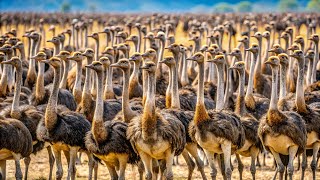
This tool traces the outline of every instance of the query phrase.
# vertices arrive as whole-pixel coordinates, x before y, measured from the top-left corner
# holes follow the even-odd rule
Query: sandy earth
[[[32,155],[32,160],[30,165],[28,178],[32,180],[43,180],[47,178],[49,171],[48,155],[46,150],[43,150],[35,156]],[[272,179],[274,172],[272,165],[272,160],[269,156],[267,159],[267,167],[257,167],[256,179],[261,180]],[[174,179],[180,180],[181,179],[187,179],[188,170],[183,158],[180,156],[179,161],[180,165],[174,167]],[[87,179],[88,172],[87,159],[85,154],[83,154],[82,165],[77,165],[77,179],[82,180]],[[251,179],[250,166],[250,158],[242,158],[245,167],[243,175],[243,180]],[[132,166],[128,164],[126,172],[126,179],[138,179],[138,173],[136,167],[132,168]],[[109,180],[110,178],[107,168],[103,165],[99,165],[98,180]],[[14,179],[15,166],[13,161],[7,161],[7,179]],[[239,179],[239,176],[237,168],[237,163],[232,163],[235,167],[232,176],[233,179]],[[63,156],[63,162],[64,178],[66,178],[67,172],[67,164],[65,159]],[[200,173],[195,168],[193,175],[193,179],[201,179]],[[306,180],[312,179],[311,171],[309,166],[306,172]],[[300,172],[295,171],[294,179],[296,180],[300,179]],[[205,170],[206,175],[209,179],[210,175],[210,171],[208,166],[206,166]],[[21,164],[23,172],[24,170],[24,164],[22,159]],[[317,172],[317,179],[320,179],[320,172]],[[220,172],[217,179],[222,179]],[[53,173],[55,178],[55,165]],[[311,159],[308,159],[308,164],[310,164]]]

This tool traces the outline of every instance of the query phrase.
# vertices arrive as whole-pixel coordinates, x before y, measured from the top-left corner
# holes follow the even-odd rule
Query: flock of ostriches
[[[20,162],[23,158],[25,165],[24,179],[27,179],[31,155],[45,148],[48,153],[50,168],[49,179],[52,179],[53,166],[56,162],[56,179],[63,178],[62,151],[68,163],[67,179],[76,179],[76,161],[80,153],[88,155],[89,179],[97,179],[97,170],[107,168],[112,180],[124,180],[127,164],[136,165],[141,179],[149,180],[158,178],[173,179],[174,175],[172,168],[177,156],[182,155],[188,167],[188,179],[192,179],[192,173],[196,165],[203,179],[208,179],[204,173],[205,161],[209,164],[211,178],[216,180],[219,167],[224,179],[231,179],[233,167],[232,162],[237,162],[240,180],[244,169],[241,159],[251,158],[250,171],[254,180],[256,173],[256,160],[260,164],[259,155],[269,153],[273,156],[276,168],[275,177],[293,179],[295,156],[299,159],[302,180],[307,168],[311,168],[313,179],[319,179],[316,174],[320,140],[320,85],[319,36],[316,32],[320,19],[319,14],[263,14],[189,15],[155,14],[149,15],[69,14],[2,13],[0,24],[0,75],[0,179],[6,179],[6,160],[15,160],[15,179],[23,179]],[[307,163],[307,155],[312,157],[311,164]]]

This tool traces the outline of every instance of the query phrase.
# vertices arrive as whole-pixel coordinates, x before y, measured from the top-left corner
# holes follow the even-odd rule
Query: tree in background
[[[320,0],[310,0],[307,5],[307,10],[309,11],[316,12],[320,12]]]
[[[280,0],[279,5],[279,10],[283,12],[290,11],[297,11],[299,6],[298,1],[296,0]]]
[[[233,5],[231,5],[227,3],[219,3],[215,5],[213,11],[214,9],[214,13],[227,13],[234,12],[234,10],[232,6]]]
[[[237,6],[237,12],[251,12],[252,10],[252,3],[248,1],[242,1],[238,3]]]
[[[61,12],[63,13],[67,13],[71,11],[71,4],[68,2],[63,2],[61,5]]]

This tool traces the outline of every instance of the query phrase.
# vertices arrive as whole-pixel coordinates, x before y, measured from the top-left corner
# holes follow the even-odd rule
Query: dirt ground
[[[30,165],[28,179],[31,180],[43,180],[47,178],[49,171],[49,165],[47,151],[43,150],[36,155],[38,156],[32,156],[31,164]],[[257,167],[256,178],[258,180],[268,180],[273,178],[274,172],[272,165],[272,161],[271,157],[267,157],[267,167]],[[178,180],[187,179],[188,169],[183,158],[181,156],[179,160],[180,165],[174,167],[174,179]],[[88,173],[87,159],[85,154],[83,154],[82,163],[81,165],[77,165],[77,179],[82,180],[87,179]],[[134,180],[138,179],[138,175],[137,168],[128,164],[126,172],[126,179]],[[244,180],[252,179],[249,167],[250,167],[250,158],[242,158],[245,167],[243,175]],[[100,180],[109,180],[110,178],[107,168],[103,165],[99,165],[98,178]],[[15,167],[13,161],[7,161],[7,179],[11,180],[14,179]],[[233,163],[234,167],[235,167],[232,174],[232,179],[239,179],[239,174],[237,168],[237,163]],[[63,159],[63,166],[64,174],[63,178],[66,178],[67,174],[67,163],[64,157]],[[193,175],[193,179],[197,180],[201,178],[200,173],[195,168]],[[306,180],[311,180],[312,176],[310,167],[309,165],[306,173]],[[294,180],[300,179],[301,172],[295,171]],[[208,179],[210,176],[210,171],[208,166],[205,166],[205,172]],[[24,171],[24,164],[22,159],[21,161],[22,171]],[[317,179],[320,179],[320,172],[317,172]],[[220,172],[217,179],[222,179]],[[53,175],[55,178],[55,165],[54,167]],[[312,159],[308,159],[308,164],[310,164],[311,160]],[[296,160],[295,167],[296,167],[297,162]]]

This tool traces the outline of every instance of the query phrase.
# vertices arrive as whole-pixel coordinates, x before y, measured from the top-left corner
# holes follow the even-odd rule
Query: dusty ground
[[[49,168],[48,158],[46,150],[42,150],[37,156],[32,156],[32,160],[30,165],[29,174],[28,178],[32,180],[42,180],[47,179]],[[272,164],[272,159],[269,157],[267,160],[267,167],[257,168],[256,179],[263,180],[272,179],[274,172],[275,171],[271,168]],[[180,157],[178,162],[182,165],[174,166],[174,179],[187,179],[187,167],[182,157]],[[83,154],[82,165],[77,165],[77,179],[82,180],[87,179],[88,172],[87,159],[85,154]],[[251,179],[250,168],[250,158],[242,158],[245,166],[243,180]],[[98,180],[109,180],[110,178],[109,174],[106,167],[102,165],[99,165],[99,169]],[[133,171],[132,165],[128,165],[126,172],[126,179],[138,179],[138,175],[136,166]],[[14,179],[15,166],[13,161],[7,161],[7,179]],[[239,179],[239,175],[236,167],[238,166],[234,163],[235,168],[232,175],[233,179]],[[66,178],[67,172],[67,164],[65,158],[63,158],[63,162],[64,178]],[[311,180],[312,178],[310,167],[307,168],[306,175],[306,179]],[[200,173],[195,169],[193,175],[193,179],[201,179]],[[294,179],[296,180],[300,179],[300,172],[295,171]],[[209,167],[205,167],[205,172],[207,177],[210,177],[209,171]],[[320,172],[317,172],[317,179],[320,179]],[[21,163],[23,172],[24,170],[24,165],[22,160]],[[218,179],[222,179],[221,174],[218,174]],[[310,164],[311,159],[308,159],[308,164]],[[54,168],[54,178],[55,176],[55,166]]]

